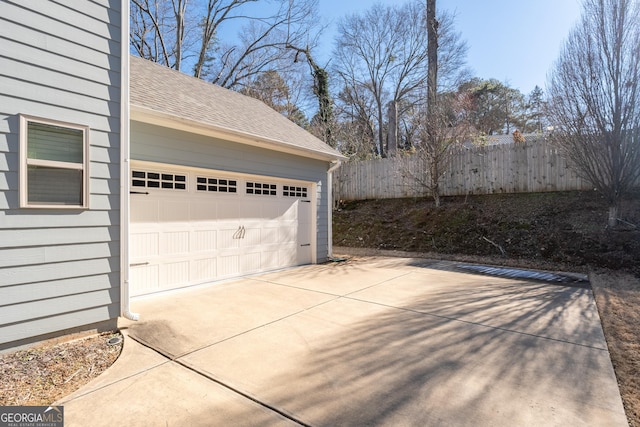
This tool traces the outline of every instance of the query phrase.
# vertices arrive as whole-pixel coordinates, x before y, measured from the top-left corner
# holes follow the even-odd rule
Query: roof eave
[[[149,108],[138,105],[132,103],[130,116],[131,120],[170,128],[248,145],[303,157],[326,161],[344,160],[346,157],[338,153],[335,154],[306,148],[278,140],[276,140],[215,125],[192,120],[182,117],[162,112]]]

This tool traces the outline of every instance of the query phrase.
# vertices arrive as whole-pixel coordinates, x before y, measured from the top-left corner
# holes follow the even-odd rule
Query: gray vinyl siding
[[[99,324],[113,323],[120,311],[120,178],[121,0],[1,0],[0,5],[0,349],[19,343]],[[19,114],[90,126],[89,170],[90,180],[89,210],[20,209],[19,202]]]
[[[137,160],[179,165],[291,179],[313,182],[317,184],[318,194],[316,218],[317,228],[317,262],[324,262],[328,256],[328,227],[327,176],[328,162],[306,158],[208,137],[144,123],[131,121],[131,159]]]

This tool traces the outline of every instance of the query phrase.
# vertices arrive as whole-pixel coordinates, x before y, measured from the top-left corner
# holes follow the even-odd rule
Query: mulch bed
[[[116,344],[107,343],[113,338],[122,338],[119,332],[108,332],[57,344],[43,344],[11,353],[0,354],[0,406],[30,406],[49,405],[76,390],[98,376],[116,361],[122,349],[122,339]]]

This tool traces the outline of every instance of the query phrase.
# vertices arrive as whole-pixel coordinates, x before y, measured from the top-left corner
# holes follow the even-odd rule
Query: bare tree
[[[243,87],[239,92],[243,94],[260,100],[298,125],[302,127],[308,127],[308,122],[306,117],[297,104],[298,102],[297,95],[280,73],[274,70],[270,70],[264,72]]]
[[[374,155],[375,145],[371,144],[375,137],[375,131],[374,124],[375,120],[372,116],[375,110],[373,106],[374,102],[368,92],[355,89],[351,86],[345,86],[341,92],[337,95],[336,112],[337,121],[335,128],[337,147],[343,154],[355,159],[367,159]]]
[[[238,88],[264,71],[277,69],[281,72],[292,64],[294,52],[286,48],[290,44],[301,46],[315,46],[317,23],[317,0],[274,0],[270,8],[252,8],[256,3],[266,4],[263,0],[131,0],[131,19],[130,42],[136,53],[140,56],[178,70],[192,69],[195,77],[206,79],[228,88]],[[223,41],[215,38],[222,28],[235,21],[243,24],[238,41],[231,40]]]
[[[441,189],[440,185],[443,177],[448,170],[452,159],[471,134],[469,125],[466,121],[458,119],[461,99],[454,93],[439,93],[436,104],[432,104],[428,111],[423,110],[422,114],[417,115],[417,132],[421,143],[417,146],[415,155],[419,157],[423,166],[421,170],[412,171],[408,170],[401,171],[403,175],[412,179],[421,187],[425,188],[434,200],[435,207],[441,207]]]
[[[166,1],[156,0],[132,0],[130,5],[131,9],[130,43],[133,48],[139,56],[167,66],[173,68],[174,64],[172,60],[174,44],[171,39],[175,29],[175,25],[171,25],[170,12],[170,3]]]
[[[440,64],[439,58],[441,37],[441,28],[440,23],[436,18],[436,0],[426,0],[426,30],[428,37],[428,66],[426,83],[427,101],[423,114],[416,115],[420,142],[415,153],[421,159],[424,169],[417,171],[403,171],[421,186],[427,189],[434,201],[436,208],[441,205],[441,195],[440,182],[449,165],[456,148],[466,137],[468,128],[463,120],[458,120],[460,108],[458,104],[459,99],[454,92],[440,92],[439,78]]]
[[[423,1],[411,1],[402,5],[384,6],[379,4],[364,12],[346,17],[339,25],[334,54],[334,71],[342,88],[352,95],[348,99],[372,99],[374,111],[366,115],[374,117],[375,138],[372,149],[376,155],[385,156],[385,133],[387,105],[394,100],[399,107],[398,116],[400,120],[404,112],[402,108],[418,102],[424,102],[424,81],[427,65],[427,43],[424,5]],[[466,47],[459,38],[451,36],[449,40],[458,44],[454,46],[442,46],[452,52],[457,51],[460,55],[446,56],[450,61],[457,62],[458,70],[462,68]],[[451,16],[442,14],[441,20],[448,23],[453,21]],[[447,30],[453,32],[452,26],[446,25]],[[405,103],[409,98],[412,103]]]
[[[245,5],[257,3],[260,0],[207,0],[206,4],[201,12],[198,24],[199,30],[199,39],[197,57],[194,67],[194,76],[200,79],[205,66],[211,59],[211,53],[214,49],[216,40],[215,37],[219,29],[224,23],[233,20],[243,19],[242,9]]]
[[[206,67],[206,79],[224,87],[231,88],[241,87],[243,81],[269,69],[276,69],[282,73],[295,67],[295,52],[289,46],[308,46],[312,50],[318,41],[314,31],[319,21],[316,15],[317,5],[317,0],[303,0],[299,1],[283,0],[277,0],[280,5],[279,9],[269,17],[252,20],[243,28],[239,43],[231,44],[221,44],[218,48],[219,54],[212,58],[211,64]]]
[[[608,226],[613,227],[618,223],[620,199],[640,180],[640,3],[636,0],[585,0],[581,20],[569,36],[550,76],[548,87],[548,106],[550,119],[555,128],[554,138],[580,174],[592,184],[606,199],[609,205]]]

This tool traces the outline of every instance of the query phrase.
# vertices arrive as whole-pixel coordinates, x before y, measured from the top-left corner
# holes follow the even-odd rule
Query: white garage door
[[[136,296],[291,266],[311,263],[313,255],[312,188],[310,183],[277,180],[272,178],[231,174],[212,171],[179,168],[139,166],[133,162],[131,171],[130,270],[131,295]]]

